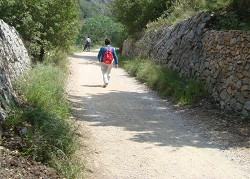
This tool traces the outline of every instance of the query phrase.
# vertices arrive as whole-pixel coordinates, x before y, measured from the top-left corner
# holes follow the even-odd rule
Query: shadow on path
[[[83,52],[85,53],[77,54],[70,54],[69,57],[72,58],[80,59],[89,60],[93,60],[97,61],[97,56],[92,56],[88,55],[89,52]],[[95,52],[96,51],[92,51],[90,52]]]
[[[81,86],[88,87],[103,87],[103,85],[83,85]]]
[[[160,146],[171,146],[176,147],[191,146],[201,148],[217,148],[223,150],[232,147],[248,147],[249,136],[242,136],[235,134],[233,134],[226,130],[217,128],[216,124],[212,125],[209,120],[213,119],[213,121],[221,120],[215,114],[208,114],[201,111],[175,109],[167,104],[170,102],[156,98],[148,92],[140,93],[133,92],[111,91],[110,93],[93,95],[92,94],[87,97],[77,96],[70,96],[70,98],[79,102],[72,102],[73,113],[76,118],[83,119],[93,123],[92,126],[112,126],[121,127],[125,130],[130,131],[134,131],[136,134],[130,140],[143,143],[145,142]],[[96,87],[100,87],[97,85],[85,85],[83,86]],[[106,105],[110,103],[111,101],[113,105]]]

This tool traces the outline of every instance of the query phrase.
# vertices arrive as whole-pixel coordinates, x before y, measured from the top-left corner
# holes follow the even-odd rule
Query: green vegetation
[[[167,69],[161,65],[158,65],[151,61],[153,60],[141,59],[130,59],[123,56],[119,57],[121,64],[121,66],[127,70],[129,74],[136,77],[140,81],[147,84],[150,88],[158,92],[161,96],[165,97],[169,96],[173,97],[173,101],[183,104],[193,104],[197,100],[202,97],[207,97],[208,93],[204,83],[197,79],[189,79],[182,77],[176,72]]]
[[[65,73],[60,69],[58,67],[54,67],[50,65],[45,66],[43,65],[39,65],[35,68],[34,68],[24,77],[25,81],[20,82],[18,86],[20,92],[21,90],[25,98],[25,101],[36,108],[38,108],[48,112],[49,113],[56,116],[56,117],[65,119],[68,115],[68,107],[65,102],[64,85],[64,81],[66,77]]]
[[[0,16],[4,21],[10,25],[14,26],[21,35],[28,49],[30,55],[32,55],[34,61],[38,60],[42,61],[45,53],[56,48],[59,48],[63,50],[68,50],[70,45],[74,43],[77,34],[78,28],[78,20],[79,10],[75,1],[76,0],[67,0],[63,1],[59,0],[45,0],[41,1],[33,0],[0,0]]]
[[[66,61],[67,53],[74,43],[82,45],[86,36],[90,36],[94,45],[101,44],[106,37],[111,38],[112,43],[121,48],[123,41],[127,36],[138,38],[145,28],[151,29],[163,25],[171,25],[184,19],[204,11],[214,12],[216,18],[213,26],[218,29],[241,29],[250,30],[249,11],[249,0],[127,0],[113,0],[110,4],[100,0],[45,0],[41,1],[35,0],[0,0],[0,17],[7,23],[15,27],[21,35],[35,64],[31,70],[16,84],[17,91],[22,97],[22,105],[13,107],[11,114],[6,121],[6,125],[10,128],[23,127],[22,137],[25,144],[20,152],[26,155],[31,155],[37,160],[54,167],[61,173],[62,177],[75,178],[79,165],[73,156],[77,146],[74,126],[68,119],[70,114],[64,88],[67,77]],[[175,72],[168,70],[161,65],[156,64],[146,59],[128,59],[120,56],[121,65],[131,74],[164,97],[172,96],[174,101],[184,104],[192,104],[201,97],[207,97],[207,92],[203,83],[196,79],[189,79],[182,77]],[[39,66],[38,60],[42,62]]]
[[[54,167],[60,173],[62,177],[71,178],[75,178],[79,165],[77,161],[74,157],[74,153],[77,147],[76,138],[74,131],[74,124],[68,120],[70,116],[69,106],[67,100],[64,88],[67,77],[67,68],[65,68],[67,64],[67,54],[70,48],[74,43],[78,32],[78,27],[79,10],[75,0],[67,0],[63,1],[59,0],[46,0],[42,1],[32,0],[2,0],[0,3],[0,17],[7,23],[15,27],[21,36],[34,63],[32,69],[17,82],[16,89],[19,94],[21,99],[19,103],[12,106],[12,110],[5,122],[6,127],[10,130],[18,128],[21,128],[21,136],[23,140],[23,145],[20,149],[20,153],[31,156],[36,160]]]
[[[167,9],[170,4],[171,0],[136,0],[138,1],[130,0],[116,0],[112,2],[111,14],[120,22],[125,26],[127,31],[129,35],[136,36],[134,35],[139,35],[143,28],[145,28],[147,23],[151,21],[153,21],[160,16]]]
[[[250,13],[250,1],[248,0],[233,0],[232,7],[233,5],[233,7],[237,12],[246,13],[246,12]]]
[[[239,29],[245,30],[249,29],[249,13],[250,13],[248,0],[184,0],[138,0],[137,1],[131,0],[116,0],[111,3],[112,5],[111,13],[117,21],[121,22],[125,27],[126,31],[131,37],[136,38],[140,37],[140,34],[146,29],[153,29],[156,27],[170,25],[177,23],[192,16],[205,11],[214,12],[216,19],[215,18],[216,23],[215,28],[219,27],[221,29]]]
[[[231,29],[240,30],[250,30],[249,9],[249,0],[209,0],[182,0],[170,1],[138,0],[139,1],[128,0],[124,1],[120,0],[115,0],[113,4],[115,8],[112,11],[118,21],[125,25],[126,28],[129,35],[136,40],[145,29],[147,27],[148,30],[153,30],[158,27],[163,26],[168,26],[176,23],[205,11],[212,12],[215,14],[211,28],[231,30]],[[157,91],[163,96],[173,96],[173,99],[177,102],[185,103],[189,104],[194,102],[198,97],[207,96],[207,92],[205,89],[205,84],[196,79],[188,79],[181,77],[175,72],[170,71],[159,65],[154,64],[151,60],[146,60],[139,57],[137,59],[127,60],[122,57],[124,67],[128,72],[139,80],[147,84],[148,86]],[[157,12],[153,15],[149,13],[144,14],[144,12]],[[135,16],[131,16],[132,12],[135,12]],[[155,3],[153,6],[150,4]],[[157,7],[161,6],[161,8]]]
[[[80,20],[84,20],[85,19],[90,18],[97,15],[105,15],[109,14],[109,10],[106,2],[102,0],[78,0],[78,4],[80,8]]]
[[[222,10],[229,6],[231,4],[232,0],[214,0],[210,1],[204,0],[179,0],[171,6],[165,13],[154,22],[148,24],[147,26],[148,28],[152,28],[156,25],[171,25],[179,22],[192,16],[196,15],[201,12],[204,11],[216,12],[220,10]]]
[[[227,13],[222,13],[218,15],[216,21],[213,22],[214,29],[215,28],[219,30],[239,30],[250,30],[250,19],[246,12],[240,13],[233,11],[231,11]]]
[[[79,166],[76,160],[72,158],[77,147],[76,138],[74,131],[74,125],[69,123],[68,119],[70,115],[68,102],[64,90],[66,75],[65,70],[51,65],[38,65],[27,73],[16,85],[17,91],[22,95],[23,105],[19,106],[14,106],[11,113],[6,121],[5,125],[9,128],[15,128],[20,126],[26,129],[22,134],[24,145],[20,152],[26,155],[30,155],[38,161],[48,164],[56,169],[63,177],[70,178],[74,178],[79,168]]]
[[[78,2],[80,9],[80,24],[79,32],[78,36],[76,40],[76,45],[81,46],[85,43],[85,40],[88,35],[90,37],[92,41],[92,45],[96,45],[100,46],[100,44],[103,44],[105,38],[110,38],[113,46],[114,45],[120,47],[122,47],[123,41],[126,39],[127,35],[124,30],[124,26],[119,22],[114,20],[113,16],[111,13],[110,7],[112,9],[110,5],[111,0],[104,1],[102,0],[78,0]]]
[[[77,40],[77,44],[84,44],[85,42],[86,37],[88,36],[92,39],[92,44],[103,44],[106,37],[110,38],[112,42],[119,46],[122,46],[123,42],[125,39],[126,35],[124,32],[124,27],[119,23],[117,23],[110,18],[106,16],[100,15],[98,15],[93,17],[86,19],[83,25]]]

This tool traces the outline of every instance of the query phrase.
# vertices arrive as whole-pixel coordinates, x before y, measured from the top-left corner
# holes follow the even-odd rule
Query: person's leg
[[[110,80],[110,76],[111,70],[113,66],[112,62],[111,64],[108,65],[107,71],[107,75],[108,81]]]
[[[112,64],[108,64],[102,63],[101,66],[102,71],[103,75],[103,79],[104,83],[103,87],[106,87],[108,84],[109,83],[111,70],[113,65]]]
[[[101,70],[103,75],[103,79],[104,85],[105,87],[109,82],[108,75],[107,71],[108,73],[108,65],[102,62],[101,65]]]

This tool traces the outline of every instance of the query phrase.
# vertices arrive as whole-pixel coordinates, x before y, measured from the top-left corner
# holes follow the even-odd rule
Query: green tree
[[[98,14],[102,15],[106,15],[109,14],[109,11],[107,7],[108,3],[106,1],[98,0],[93,1],[87,0],[78,0],[78,2],[80,9],[80,20],[81,20],[92,17]]]
[[[81,29],[80,34],[78,37],[77,43],[80,44],[84,44],[85,39],[88,35],[89,36],[94,44],[103,44],[105,38],[110,38],[112,42],[118,46],[122,46],[120,45],[122,44],[124,39],[126,39],[126,35],[124,32],[124,28],[121,23],[117,23],[107,16],[98,15],[91,18],[86,19],[86,20]]]
[[[19,32],[24,40],[30,54],[36,59],[40,58],[41,61],[45,50],[50,50],[58,48],[67,50],[71,44],[75,41],[76,33],[77,35],[79,10],[75,0],[42,0],[44,1],[36,0],[0,0],[0,17],[7,23],[15,27]]]
[[[120,22],[125,25],[127,30],[130,35],[135,35],[140,32],[145,28],[147,23],[155,20],[162,15],[162,13],[168,9],[168,5],[170,4],[171,0],[136,0],[138,1],[132,0],[116,0],[112,2],[111,11],[115,18]]]

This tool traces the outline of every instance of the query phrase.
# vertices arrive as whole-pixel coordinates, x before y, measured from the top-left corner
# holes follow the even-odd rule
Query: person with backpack
[[[110,39],[105,39],[105,46],[101,47],[98,54],[98,60],[101,64],[101,69],[103,76],[104,86],[103,84],[104,89],[109,83],[110,77],[110,73],[113,66],[113,63],[115,63],[115,68],[118,68],[118,59],[115,48],[111,47],[110,44]]]

